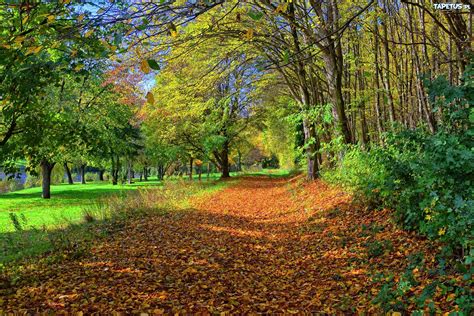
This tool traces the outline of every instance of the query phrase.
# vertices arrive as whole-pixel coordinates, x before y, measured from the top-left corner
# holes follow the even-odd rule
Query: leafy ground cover
[[[334,313],[429,311],[435,312],[462,311],[469,299],[468,282],[458,273],[448,270],[443,275],[432,273],[441,266],[436,256],[439,245],[399,228],[392,221],[388,210],[377,211],[355,209],[350,196],[319,181],[304,185],[298,177],[292,179],[252,176],[229,182],[221,190],[193,196],[179,207],[175,205],[167,211],[138,217],[126,222],[113,234],[94,243],[90,251],[78,257],[68,256],[57,261],[39,260],[23,268],[15,282],[1,288],[0,310],[15,311],[124,312],[171,313],[178,312],[244,313],[249,312],[311,312]],[[5,280],[12,280],[11,272],[4,275]]]

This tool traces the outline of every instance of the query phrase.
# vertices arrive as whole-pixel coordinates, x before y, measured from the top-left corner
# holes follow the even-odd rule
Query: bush
[[[99,181],[99,175],[98,173],[88,172],[84,174],[86,175],[85,176],[86,182],[97,181]]]
[[[12,192],[15,191],[23,189],[24,187],[18,180],[14,179],[6,179],[4,180],[0,180],[0,193]]]
[[[351,192],[357,200],[368,206],[373,207],[382,206],[383,197],[389,195],[389,192],[385,190],[388,174],[388,172],[380,158],[379,150],[374,149],[369,152],[364,151],[358,147],[350,147],[347,151],[344,157],[336,168],[332,170],[328,169],[323,169],[322,176],[325,180],[331,183],[336,183],[340,185],[346,190]]]
[[[453,248],[461,247],[465,250],[473,249],[474,245],[474,172],[472,165],[474,158],[474,117],[472,88],[473,82],[467,75],[463,86],[451,86],[445,78],[441,77],[425,84],[429,89],[429,97],[435,111],[440,118],[440,123],[436,132],[432,135],[423,129],[403,130],[386,135],[383,147],[375,144],[368,152],[356,147],[350,147],[336,170],[323,172],[323,177],[328,181],[341,184],[369,204],[376,204],[394,209],[399,220],[407,229],[416,229],[431,238],[436,238],[445,242]]]
[[[28,175],[25,182],[24,186],[25,188],[29,188],[41,186],[41,177],[29,174]]]
[[[65,175],[64,168],[61,164],[57,164],[57,162],[53,168],[51,175],[51,180],[52,184],[57,184],[64,183],[65,181]]]

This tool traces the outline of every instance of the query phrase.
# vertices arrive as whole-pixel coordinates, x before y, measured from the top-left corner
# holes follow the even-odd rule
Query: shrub
[[[349,191],[354,194],[355,199],[371,207],[382,206],[382,197],[389,194],[385,190],[385,184],[388,174],[383,162],[379,160],[379,155],[375,149],[370,152],[364,151],[358,147],[350,147],[337,167],[333,170],[323,169],[322,176],[327,182],[340,184],[344,189]]]
[[[59,184],[65,182],[65,177],[64,169],[63,165],[56,163],[54,167],[53,168],[51,175],[51,182],[54,184]]]
[[[366,203],[393,208],[399,221],[408,229],[416,229],[431,238],[438,238],[454,248],[461,247],[464,251],[474,248],[474,172],[472,165],[474,158],[474,118],[472,86],[474,81],[466,74],[464,86],[451,86],[445,78],[441,77],[425,84],[429,89],[429,97],[434,109],[441,121],[436,132],[432,135],[423,129],[407,130],[402,128],[385,136],[384,145],[374,145],[367,152],[357,147],[350,147],[336,169],[323,172],[323,177],[330,182],[340,184]]]
[[[15,191],[23,189],[24,187],[18,180],[14,179],[6,179],[4,180],[0,180],[0,193],[12,192]]]
[[[28,175],[25,182],[24,187],[27,188],[37,187],[41,185],[41,179],[39,176],[28,174]]]
[[[86,182],[97,181],[99,181],[99,174],[97,173],[89,172],[88,171],[85,175]]]

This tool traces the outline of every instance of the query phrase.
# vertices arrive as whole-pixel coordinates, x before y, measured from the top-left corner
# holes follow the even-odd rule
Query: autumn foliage
[[[429,271],[434,267],[437,245],[398,228],[391,219],[389,210],[375,211],[354,206],[349,195],[320,181],[305,184],[300,176],[288,180],[264,177],[245,177],[228,183],[227,188],[213,194],[198,195],[191,199],[189,209],[133,220],[111,237],[95,243],[90,254],[76,259],[68,258],[52,264],[38,264],[25,268],[20,281],[12,287],[1,289],[0,310],[38,312],[144,312],[152,314],[191,313],[219,313],[278,312],[289,313],[314,312],[338,314],[367,312],[377,314],[383,310],[375,300],[385,280],[376,277],[382,273],[400,275],[407,267],[412,256],[423,256],[425,265],[411,268],[412,277],[418,282],[407,290],[410,297],[419,296],[426,284],[434,280]],[[437,311],[455,311],[458,307],[450,294],[437,291],[432,298]],[[407,299],[406,311],[420,309]]]

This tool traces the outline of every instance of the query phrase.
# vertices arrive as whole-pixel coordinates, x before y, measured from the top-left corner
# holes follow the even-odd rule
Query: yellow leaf
[[[252,40],[254,32],[253,29],[248,29],[245,35],[244,34],[244,38],[248,40]]]
[[[441,236],[445,235],[446,232],[446,228],[442,227],[444,228],[440,228],[438,232],[438,235]]]
[[[53,15],[49,15],[47,18],[48,23],[50,23],[54,21],[56,17]]]
[[[279,13],[282,12],[282,13],[286,12],[289,3],[287,2],[283,2],[285,3],[280,3],[275,10],[275,13]]]
[[[72,0],[62,0],[62,4],[69,4],[71,1]]]
[[[17,37],[16,37],[14,41],[15,43],[19,43],[19,44],[23,42],[25,38],[25,36],[19,36]]]
[[[84,65],[82,64],[78,64],[74,69],[76,71],[80,71],[83,67],[84,69]]]
[[[27,54],[32,54],[32,53],[36,54],[40,52],[42,48],[42,46],[37,46],[39,47],[29,47],[27,50]]]
[[[155,101],[154,98],[153,94],[150,92],[148,92],[146,96],[147,102],[150,104],[154,104]]]
[[[391,316],[401,316],[403,315],[399,312],[393,312],[392,311]]]
[[[134,49],[136,50],[135,51],[136,55],[140,57],[141,55],[141,53],[138,47]]]
[[[456,298],[456,294],[452,293],[448,295],[446,299],[447,302],[449,302],[455,299]]]
[[[150,73],[151,69],[147,61],[148,60],[143,60],[141,63],[140,67],[141,71],[145,73],[146,74]]]
[[[177,31],[175,30],[170,30],[170,33],[173,38],[176,38],[178,35]]]
[[[82,21],[84,18],[84,14],[82,14],[78,16],[77,19],[78,21]]]
[[[183,274],[193,274],[198,272],[195,268],[191,267],[188,268],[183,271]]]
[[[94,30],[90,29],[92,30],[87,31],[85,34],[85,36],[86,38],[91,36],[93,34]]]

